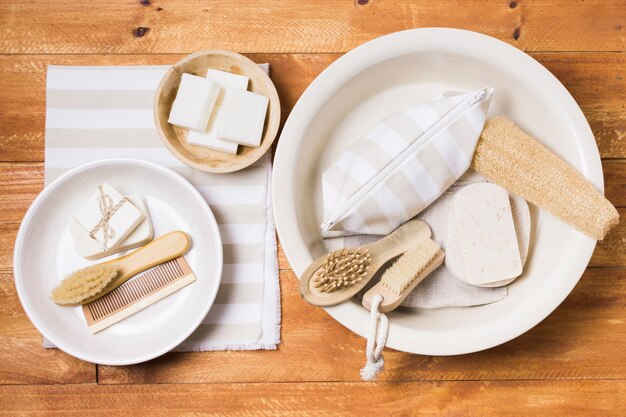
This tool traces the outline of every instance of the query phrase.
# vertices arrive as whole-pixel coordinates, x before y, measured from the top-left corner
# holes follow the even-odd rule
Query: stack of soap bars
[[[236,154],[240,144],[253,147],[260,146],[269,99],[262,95],[247,91],[249,80],[246,76],[210,69],[204,77],[184,73],[168,119],[169,123],[189,130],[187,137],[188,144],[205,147],[227,153]]]

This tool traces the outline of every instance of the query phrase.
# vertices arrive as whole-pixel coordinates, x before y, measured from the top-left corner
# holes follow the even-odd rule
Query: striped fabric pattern
[[[488,104],[475,104],[445,128],[436,133],[424,144],[411,154],[363,197],[354,202],[329,231],[327,237],[361,234],[373,234],[386,235],[403,223],[418,214],[436,199],[468,169],[479,137],[485,121]],[[452,110],[458,104],[477,92],[472,92],[449,96],[391,115],[382,121],[345,151],[322,175],[322,188],[325,216],[335,212],[338,206],[344,203],[426,131]]]
[[[169,66],[89,67],[71,67],[49,66],[47,74],[47,92],[45,163],[45,185],[69,169],[92,160],[110,157],[128,157],[148,160],[165,166],[181,174],[195,186],[210,206],[217,220],[223,241],[224,262],[222,279],[215,303],[201,325],[176,351],[242,349],[275,349],[280,340],[280,300],[274,223],[272,215],[270,189],[271,163],[269,154],[247,169],[229,174],[212,174],[194,170],[176,159],[162,144],[154,126],[152,106],[155,90]],[[263,64],[263,68],[268,72],[270,66]]]

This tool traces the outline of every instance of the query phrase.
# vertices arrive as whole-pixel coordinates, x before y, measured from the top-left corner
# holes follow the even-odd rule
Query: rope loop
[[[370,331],[366,347],[366,366],[360,370],[361,376],[364,381],[373,381],[384,367],[384,359],[382,353],[386,343],[388,332],[388,320],[385,314],[379,312],[379,306],[383,299],[382,295],[378,294],[372,298],[370,314]]]

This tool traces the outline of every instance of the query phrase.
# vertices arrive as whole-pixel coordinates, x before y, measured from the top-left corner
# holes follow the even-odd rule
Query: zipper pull
[[[468,103],[469,105],[473,105],[486,99],[490,97],[493,91],[493,88],[489,87],[487,87],[480,90],[470,99]]]
[[[321,227],[321,236],[323,237],[327,236],[326,235],[335,224],[336,222],[331,221],[330,219],[327,219],[323,221],[320,227]]]

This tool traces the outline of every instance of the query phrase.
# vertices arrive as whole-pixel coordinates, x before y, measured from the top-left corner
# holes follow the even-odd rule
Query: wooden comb
[[[196,277],[182,256],[154,267],[140,274],[111,291],[107,294],[83,306],[83,312],[90,331],[94,334],[142,310],[195,281]]]

